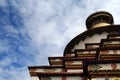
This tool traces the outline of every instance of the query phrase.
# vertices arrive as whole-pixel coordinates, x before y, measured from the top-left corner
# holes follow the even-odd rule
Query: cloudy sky
[[[120,0],[0,0],[0,80],[31,80],[27,66],[46,65],[48,65],[48,56],[61,56],[63,55],[63,51],[66,45],[72,38],[86,30],[85,23],[86,18],[92,13],[97,11],[104,10],[109,12],[113,15],[115,23],[115,24],[119,24],[120,22]]]

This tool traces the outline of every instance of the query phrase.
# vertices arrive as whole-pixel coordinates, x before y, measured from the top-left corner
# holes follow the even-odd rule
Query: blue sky
[[[61,56],[63,55],[63,51],[68,42],[74,37],[79,34],[86,30],[85,23],[86,18],[92,13],[97,11],[104,10],[109,12],[113,15],[115,23],[115,24],[119,24],[120,22],[120,18],[119,20],[120,14],[120,1],[118,0],[107,0],[55,0],[0,0],[0,80],[29,80],[31,79],[27,67],[29,66],[44,65],[48,65],[48,56]]]

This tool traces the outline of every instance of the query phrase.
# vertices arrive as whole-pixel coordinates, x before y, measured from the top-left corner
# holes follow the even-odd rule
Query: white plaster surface
[[[107,38],[107,34],[109,33],[106,32],[104,32],[100,34],[95,34],[92,36],[90,36],[84,39],[84,41],[82,40],[83,41],[78,41],[80,42],[76,45],[74,47],[72,51],[74,51],[76,49],[85,49],[85,43],[100,43],[101,39],[106,39]]]
[[[32,80],[38,80],[40,79],[36,76],[32,76]]]

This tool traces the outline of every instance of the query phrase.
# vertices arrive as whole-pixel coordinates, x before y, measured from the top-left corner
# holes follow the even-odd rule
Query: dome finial
[[[96,12],[92,14],[88,17],[86,21],[86,25],[87,29],[101,27],[111,25],[114,23],[113,17],[110,13],[103,11],[98,11],[100,12]]]

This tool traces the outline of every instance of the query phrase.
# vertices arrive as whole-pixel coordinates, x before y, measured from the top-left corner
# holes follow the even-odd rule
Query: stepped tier
[[[64,51],[63,56],[49,57],[48,56],[49,64],[48,66],[32,66],[28,67],[29,69],[30,75],[32,76],[33,80],[90,80],[94,79],[103,80],[107,79],[112,80],[120,80],[120,25],[110,25],[114,22],[112,17],[109,13],[103,12],[100,12],[93,14],[89,17],[88,17],[86,25],[87,25],[88,30],[80,34],[71,40],[67,45]]]
[[[89,77],[93,78],[98,77],[108,77],[106,76],[113,77],[120,77],[120,60],[94,60],[90,61],[86,61],[84,62],[85,66],[85,73],[89,75]]]
[[[100,48],[100,43],[86,43],[85,46],[86,49],[95,49]]]

